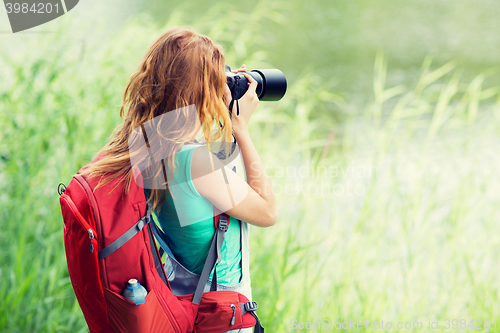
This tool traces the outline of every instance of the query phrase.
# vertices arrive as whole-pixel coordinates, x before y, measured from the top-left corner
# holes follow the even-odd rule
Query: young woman
[[[160,186],[145,186],[145,194],[154,212],[154,217],[165,235],[163,240],[171,250],[166,270],[172,280],[195,277],[201,273],[214,232],[213,212],[226,212],[230,217],[229,229],[226,233],[217,270],[218,289],[239,291],[251,299],[251,289],[248,268],[248,223],[261,227],[271,226],[276,222],[278,213],[271,184],[264,170],[264,166],[253,144],[247,125],[259,102],[255,92],[257,83],[246,71],[245,65],[238,70],[250,81],[247,93],[238,101],[239,113],[233,112],[231,118],[228,111],[231,95],[226,84],[224,53],[221,46],[195,31],[182,27],[176,27],[167,31],[148,49],[137,73],[132,76],[125,92],[121,112],[123,123],[117,127],[110,141],[99,153],[103,158],[93,164],[84,172],[93,176],[109,176],[102,178],[107,182],[122,176],[126,190],[137,177],[137,170],[142,170],[144,179],[161,179]],[[239,145],[247,177],[247,182],[230,170],[210,150],[216,141],[231,142],[233,134]],[[130,137],[137,128],[143,129],[153,123],[149,128],[161,129],[160,133],[156,133],[166,144],[153,145],[154,139],[150,135],[149,156],[136,156],[130,149]],[[161,161],[157,170],[134,169],[133,159],[141,164],[149,160]],[[186,270],[184,275],[174,277],[172,265],[181,264]],[[206,144],[194,144],[201,131]],[[196,121],[192,121],[188,113],[194,110]]]

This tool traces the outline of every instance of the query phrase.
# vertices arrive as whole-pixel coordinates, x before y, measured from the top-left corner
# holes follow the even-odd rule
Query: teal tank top
[[[175,259],[192,272],[200,275],[202,271],[210,246],[213,236],[215,232],[213,218],[214,207],[210,201],[197,192],[191,180],[191,163],[193,152],[199,145],[186,145],[175,155],[175,170],[173,178],[169,180],[171,195],[168,190],[166,199],[161,208],[153,213],[153,218],[165,233],[165,240],[171,249]],[[221,260],[217,266],[217,283],[222,285],[231,286],[238,284],[241,278],[241,228],[239,220],[230,217],[230,223],[221,250]],[[150,190],[145,189],[145,195],[149,200]]]

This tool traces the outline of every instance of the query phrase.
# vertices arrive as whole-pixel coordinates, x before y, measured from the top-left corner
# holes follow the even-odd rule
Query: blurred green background
[[[421,322],[425,332],[429,322],[439,320],[438,332],[482,328],[485,333],[500,330],[499,232],[500,206],[500,143],[500,2],[492,0],[379,0],[248,1],[244,3],[195,1],[84,1],[60,19],[21,33],[11,34],[6,12],[0,9],[0,254],[0,332],[86,332],[86,326],[72,289],[67,271],[63,243],[63,225],[57,194],[57,183],[68,183],[79,168],[89,162],[120,122],[119,113],[123,91],[146,49],[169,25],[189,25],[225,46],[227,62],[235,68],[244,62],[250,68],[279,67],[288,77],[289,89],[282,102],[261,103],[250,124],[253,138],[269,171],[279,203],[280,217],[275,227],[264,229],[252,228],[252,279],[254,298],[260,305],[259,313],[267,332],[293,332],[295,323],[331,321],[329,329],[336,331],[334,324],[358,320],[392,323],[392,329],[358,329],[363,332],[394,332],[398,322]]]

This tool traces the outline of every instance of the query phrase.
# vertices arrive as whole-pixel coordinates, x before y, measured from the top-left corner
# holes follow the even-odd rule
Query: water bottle
[[[127,299],[133,302],[137,305],[146,303],[145,302],[145,298],[147,294],[147,290],[136,280],[138,279],[130,279],[127,284],[127,286],[123,292],[123,296]]]

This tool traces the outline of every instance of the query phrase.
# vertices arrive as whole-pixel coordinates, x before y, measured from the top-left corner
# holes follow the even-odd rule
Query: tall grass
[[[500,165],[497,155],[499,130],[499,86],[482,87],[494,71],[481,73],[469,83],[460,79],[461,70],[452,62],[433,69],[429,58],[424,61],[421,77],[415,87],[385,87],[387,64],[382,52],[375,61],[373,102],[341,124],[324,121],[323,108],[317,99],[311,101],[312,113],[303,110],[300,101],[277,107],[277,114],[295,111],[295,118],[283,118],[282,131],[262,140],[264,160],[274,161],[271,168],[281,204],[279,224],[272,230],[255,230],[253,261],[256,298],[274,310],[264,313],[264,322],[270,322],[277,332],[292,332],[291,320],[302,322],[321,322],[326,318],[334,323],[360,319],[371,322],[392,321],[394,331],[398,322],[422,322],[426,329],[430,320],[440,320],[439,331],[446,332],[444,319],[467,319],[495,320],[499,313],[498,301],[500,286],[497,276],[500,266],[494,259],[500,238],[495,232],[500,194],[495,190],[500,181],[496,171]],[[265,120],[263,124],[253,123],[254,131],[264,136]],[[304,86],[296,86],[307,96],[318,94]],[[333,142],[327,132],[331,130],[336,133]],[[321,140],[310,133],[322,133]]]
[[[494,70],[479,73],[471,80],[463,80],[460,68],[453,61],[443,66],[433,66],[430,57],[423,62],[420,78],[415,86],[386,87],[387,60],[382,52],[375,58],[373,99],[361,110],[335,90],[333,82],[323,80],[306,70],[290,84],[286,97],[278,103],[262,103],[251,124],[251,133],[273,180],[280,207],[280,219],[276,226],[268,229],[252,228],[252,280],[254,299],[260,303],[259,314],[268,332],[291,332],[290,320],[313,322],[327,319],[338,322],[360,319],[375,322],[422,321],[452,319],[498,319],[500,326],[498,264],[494,255],[500,244],[495,222],[500,215],[497,171],[500,165],[496,152],[499,148],[500,88],[488,82],[498,73]],[[147,16],[138,16],[105,41],[76,43],[62,32],[71,22],[62,18],[59,32],[29,46],[38,52],[16,57],[1,53],[2,81],[0,85],[0,216],[2,223],[0,238],[0,332],[86,332],[86,325],[73,293],[67,271],[62,236],[63,227],[56,189],[59,182],[69,182],[72,174],[89,161],[119,122],[119,108],[124,87],[146,47],[164,28],[153,25]],[[245,18],[255,27],[264,19],[281,20],[279,12],[261,2],[252,15],[243,16],[233,9],[217,8],[195,27],[226,44],[228,63],[266,66],[266,54],[256,52],[259,40],[252,37],[256,30],[234,29]],[[182,23],[180,12],[172,14],[166,25]],[[221,16],[220,24],[210,24],[214,15]],[[438,332],[449,332],[441,323]]]

